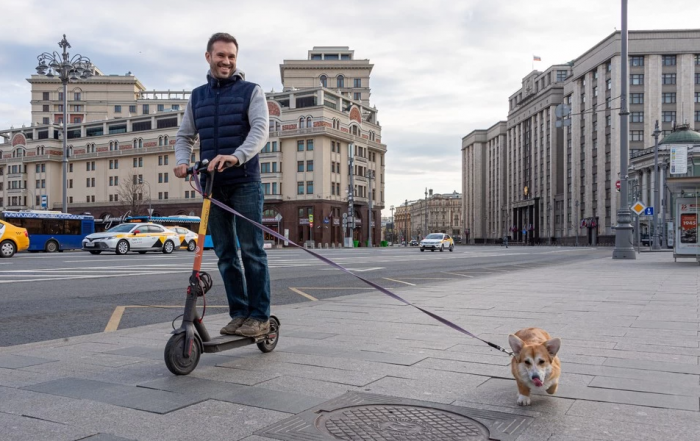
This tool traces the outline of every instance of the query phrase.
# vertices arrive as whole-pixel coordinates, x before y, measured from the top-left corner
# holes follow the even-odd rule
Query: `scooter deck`
[[[266,336],[256,338],[246,337],[235,335],[221,335],[211,339],[209,342],[203,342],[203,353],[215,353],[253,344],[263,340]]]

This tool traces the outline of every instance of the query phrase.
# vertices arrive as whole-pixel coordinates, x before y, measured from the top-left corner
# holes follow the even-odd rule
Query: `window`
[[[320,78],[320,82],[323,88],[324,87],[328,87],[327,84],[327,79],[326,75],[321,75]]]
[[[165,110],[164,105],[165,104],[158,104],[157,107],[157,111],[159,112],[163,112]]]
[[[149,114],[149,105],[147,104],[143,104],[142,107],[142,114]]]
[[[42,111],[44,112],[48,112],[50,111],[49,108],[51,106],[47,105],[42,105]]]
[[[63,92],[59,92],[58,95],[58,100],[63,101],[64,97],[64,96]]]
[[[344,88],[344,77],[341,75],[340,74],[337,78],[337,88]]]
[[[695,111],[695,119],[694,117],[695,122],[700,122],[700,111]]]
[[[675,66],[676,64],[676,55],[663,55],[662,58],[662,65],[665,66]]]
[[[272,185],[272,194],[280,194],[277,191],[278,182],[273,182]]]
[[[643,123],[644,121],[644,112],[631,112],[630,115],[630,121],[633,123]]]
[[[73,172],[73,163],[69,163],[69,172]]]
[[[129,108],[129,113],[135,114],[136,112],[136,105],[130,105]]]
[[[556,82],[561,82],[565,81],[568,75],[566,70],[557,70],[556,75]]]
[[[353,95],[353,99],[357,101],[361,100],[361,93],[359,92],[354,92]]]
[[[81,93],[79,92],[75,92],[74,95],[74,100],[76,101],[80,101],[81,99]]]
[[[304,161],[298,161],[297,164],[297,171],[299,172],[303,172],[304,170]]]
[[[700,73],[695,73],[695,84],[700,84]]]
[[[629,65],[635,67],[645,66],[644,65],[644,57],[642,56],[633,56],[629,57]]]
[[[668,74],[662,74],[662,84],[667,85],[671,85],[676,84],[676,75],[675,73],[672,73]]]
[[[612,83],[611,79],[607,79],[606,82],[606,88],[607,90],[611,90],[611,87]]]
[[[643,141],[644,139],[644,131],[642,130],[633,130],[631,131],[630,132],[630,141]]]
[[[304,183],[303,181],[301,182],[297,182],[297,194],[299,195],[303,195],[304,193]]]
[[[309,194],[313,195],[314,191],[314,186],[313,181],[307,181],[306,186],[306,193]]]
[[[270,163],[266,162],[260,164],[261,168],[261,173],[270,173]]]
[[[676,111],[663,111],[662,114],[662,122],[672,122],[676,121]]]
[[[359,78],[355,78],[353,81],[353,87],[356,88],[361,88],[361,79]]]
[[[644,74],[631,74],[630,77],[630,85],[643,85],[644,83]]]
[[[43,117],[42,120],[42,124],[46,125],[50,124],[50,121],[49,117]]]
[[[180,105],[178,104],[174,104],[170,107],[172,107],[172,110],[176,110],[176,111],[180,110]]]
[[[312,119],[311,117],[307,117],[306,122],[306,127],[308,128],[312,128]]]
[[[117,113],[121,113],[121,107],[123,106],[119,105],[115,105],[114,108],[114,112]]]
[[[309,172],[313,172],[313,160],[308,160],[310,161],[307,161],[306,171]]]
[[[662,93],[662,103],[667,104],[671,104],[676,103],[676,94],[677,93],[674,92],[670,93]]]
[[[163,173],[159,173],[158,176],[158,183],[163,183]]]
[[[700,103],[700,92],[695,92],[694,97],[694,102],[696,103]]]
[[[644,104],[644,94],[642,93],[632,93],[630,94],[631,100],[631,104]]]
[[[78,116],[74,116],[73,119],[73,123],[76,124],[80,124],[82,121],[82,117]],[[70,136],[70,131],[69,134]]]
[[[299,152],[304,151],[304,142],[303,140],[299,140],[297,143],[297,151]]]
[[[273,162],[272,165],[272,171],[273,173],[277,173],[278,171],[278,164],[277,162]]]
[[[42,92],[42,100],[46,101],[50,100],[50,96],[49,92]]]
[[[306,150],[309,151],[313,151],[314,149],[314,143],[313,139],[311,139],[306,141]]]

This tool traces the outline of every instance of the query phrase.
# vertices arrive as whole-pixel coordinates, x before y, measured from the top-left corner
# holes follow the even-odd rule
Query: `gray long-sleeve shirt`
[[[248,117],[251,128],[249,133],[242,145],[232,154],[238,158],[238,166],[242,165],[260,152],[268,140],[269,128],[269,114],[266,99],[261,87],[257,85],[253,91],[248,112]],[[175,153],[177,165],[189,164],[194,145],[196,141],[197,131],[194,122],[194,118],[190,99],[186,107],[181,124],[176,136]],[[244,74],[237,68],[233,75],[244,79]]]

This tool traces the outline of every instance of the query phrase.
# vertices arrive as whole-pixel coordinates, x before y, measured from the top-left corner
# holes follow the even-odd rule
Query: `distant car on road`
[[[439,250],[441,252],[447,249],[452,252],[454,248],[454,242],[452,238],[447,234],[443,233],[431,233],[424,238],[420,243],[420,249],[423,253],[427,248],[434,252],[435,250]]]
[[[418,241],[414,239],[413,241],[412,239],[409,243],[410,246],[419,246],[419,242]]]
[[[122,223],[104,232],[91,234],[85,237],[82,244],[82,249],[93,254],[99,254],[104,251],[112,251],[119,255],[134,251],[144,254],[149,251],[159,251],[169,255],[179,246],[180,242],[178,234],[160,225],[152,223]]]
[[[23,251],[29,248],[30,242],[28,233],[26,229],[14,225],[0,220],[0,257],[7,258],[11,257],[18,251]]]
[[[184,248],[191,252],[195,251],[197,243],[198,234],[186,228],[178,226],[172,227],[166,227],[170,230],[173,231],[179,235],[180,244],[179,247]]]

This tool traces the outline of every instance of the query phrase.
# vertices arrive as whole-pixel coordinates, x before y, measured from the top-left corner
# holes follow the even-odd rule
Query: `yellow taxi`
[[[195,251],[198,238],[198,234],[186,228],[178,226],[174,226],[172,227],[166,227],[170,230],[178,234],[180,242],[179,247],[184,248],[191,252]]]
[[[4,221],[0,221],[0,257],[5,258],[11,257],[18,251],[23,251],[29,248],[29,236],[27,230],[24,228],[18,227]]]
[[[423,253],[427,248],[434,252],[435,250],[439,250],[441,252],[447,249],[452,252],[454,248],[454,242],[451,236],[447,234],[443,233],[431,233],[426,236],[420,243],[420,249]]]
[[[170,254],[181,245],[178,234],[158,224],[150,223],[122,223],[104,232],[91,234],[85,237],[82,242],[82,250],[88,251],[92,254],[99,254],[104,251],[113,252],[120,255],[133,251],[143,254],[150,251],[161,252],[165,254]]]

